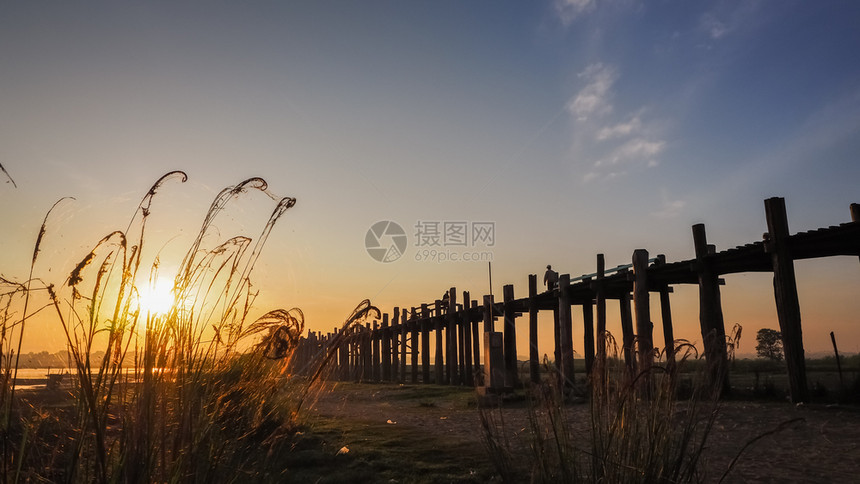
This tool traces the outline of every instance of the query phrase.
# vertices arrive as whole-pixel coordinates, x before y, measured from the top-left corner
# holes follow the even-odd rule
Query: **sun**
[[[153,316],[167,314],[175,303],[175,297],[173,291],[173,282],[170,278],[160,277],[153,282],[139,289],[139,306],[142,314],[148,313]]]

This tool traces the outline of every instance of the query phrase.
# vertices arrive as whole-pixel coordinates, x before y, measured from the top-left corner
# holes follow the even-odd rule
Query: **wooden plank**
[[[801,316],[792,256],[787,244],[789,231],[784,198],[775,197],[765,200],[765,207],[768,230],[768,241],[766,245],[771,256],[774,274],[774,291],[788,374],[791,400],[796,403],[808,401],[808,391],[806,379],[805,360],[802,336]]]

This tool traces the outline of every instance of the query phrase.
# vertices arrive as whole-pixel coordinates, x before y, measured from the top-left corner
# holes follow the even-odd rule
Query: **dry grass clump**
[[[275,208],[256,239],[244,235],[223,238],[214,223],[230,202],[253,191],[268,193],[265,181],[255,177],[221,191],[212,203],[197,234],[172,277],[174,304],[165,314],[155,314],[141,306],[141,289],[156,282],[160,268],[159,256],[148,262],[143,260],[146,227],[155,195],[169,179],[187,180],[183,172],[172,172],[159,179],[145,195],[126,230],[109,233],[76,265],[62,286],[45,285],[31,275],[24,284],[0,280],[0,349],[3,363],[0,373],[0,400],[2,411],[0,478],[3,482],[20,480],[78,482],[219,482],[237,479],[263,480],[275,471],[266,466],[266,458],[277,452],[296,424],[297,411],[324,370],[324,360],[314,378],[296,378],[287,369],[304,327],[304,318],[300,309],[275,310],[248,324],[249,314],[257,294],[251,284],[250,274],[274,225],[297,200],[289,197],[275,200]],[[67,342],[75,379],[72,404],[24,407],[15,396],[16,360],[27,321],[37,312],[52,311]],[[48,303],[32,311],[29,300],[36,291],[46,292]],[[365,301],[347,321],[348,326],[375,308]],[[31,268],[35,265],[48,224],[45,218],[35,248]],[[93,356],[103,350],[104,356],[98,364]]]
[[[697,482],[703,480],[701,461],[706,442],[716,416],[717,404],[701,387],[696,387],[688,399],[679,400],[676,373],[690,354],[680,357],[670,374],[661,366],[653,366],[647,374],[632,374],[622,360],[616,357],[607,359],[602,373],[606,377],[590,379],[589,421],[578,423],[570,421],[570,389],[560,385],[557,377],[531,388],[528,405],[528,426],[519,433],[524,436],[529,453],[527,459],[518,458],[500,411],[482,411],[482,419],[486,443],[491,457],[503,479],[508,482],[528,481],[549,483],[596,482]]]

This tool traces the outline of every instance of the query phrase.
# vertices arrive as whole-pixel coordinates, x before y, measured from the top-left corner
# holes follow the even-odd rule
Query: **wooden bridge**
[[[650,292],[659,293],[666,365],[673,366],[675,343],[669,296],[675,284],[697,284],[699,289],[700,324],[709,381],[718,389],[728,390],[727,342],[720,297],[721,275],[749,272],[773,272],[775,300],[783,342],[792,402],[804,402],[808,397],[800,311],[794,269],[794,260],[839,256],[860,256],[860,204],[850,204],[851,223],[790,235],[784,198],[765,199],[767,227],[763,240],[720,252],[707,242],[704,224],[692,226],[695,258],[669,263],[662,254],[650,259],[646,249],[634,250],[631,264],[606,270],[603,255],[597,254],[597,271],[572,280],[568,274],[560,275],[557,289],[538,293],[537,275],[528,275],[528,297],[514,298],[514,285],[504,285],[502,302],[495,302],[492,295],[483,296],[482,306],[465,291],[459,304],[456,289],[451,287],[446,300],[407,309],[395,308],[370,325],[339,329],[325,335],[312,332],[299,344],[293,364],[298,371],[309,367],[321,352],[337,351],[334,377],[346,380],[450,384],[502,389],[520,386],[517,364],[516,320],[527,313],[529,328],[529,380],[539,382],[538,311],[553,311],[556,366],[563,381],[574,381],[572,306],[580,306],[583,314],[584,355],[587,373],[602,369],[606,356],[606,300],[617,300],[620,308],[623,357],[629,369],[647,374],[657,353],[653,340]],[[435,354],[431,365],[430,340],[435,339]],[[496,327],[496,318],[502,317],[501,329]]]

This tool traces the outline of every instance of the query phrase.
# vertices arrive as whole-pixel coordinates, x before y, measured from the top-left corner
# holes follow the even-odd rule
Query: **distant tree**
[[[763,328],[758,331],[756,338],[757,343],[756,348],[757,354],[759,357],[771,359],[777,361],[781,361],[783,358],[783,346],[781,332],[767,328]]]

